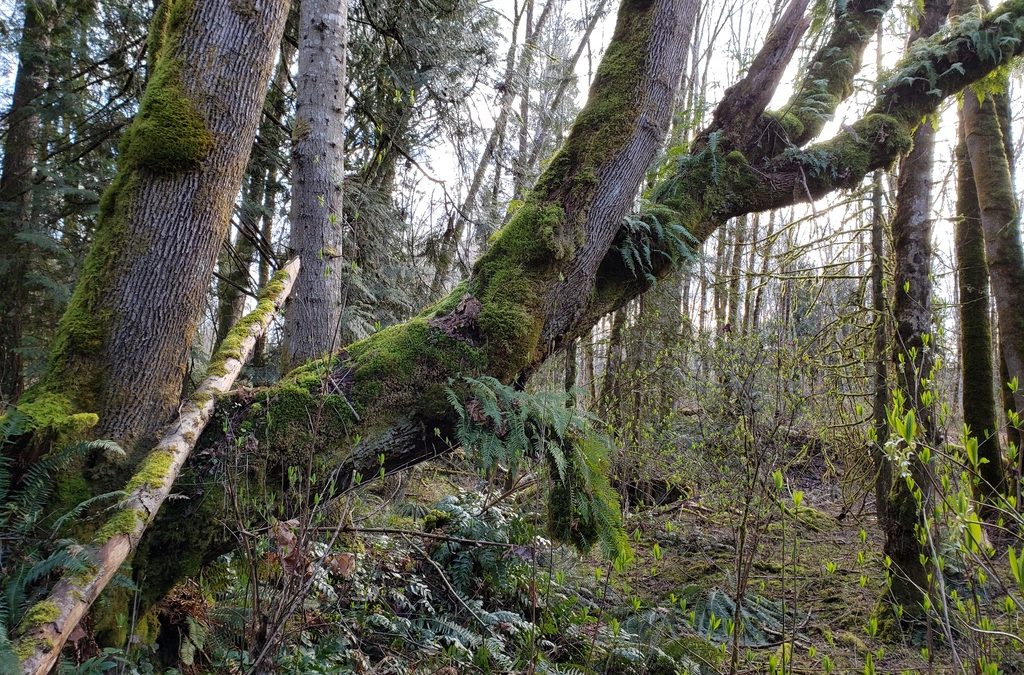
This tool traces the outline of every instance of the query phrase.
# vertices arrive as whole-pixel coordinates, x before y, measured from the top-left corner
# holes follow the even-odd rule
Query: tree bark
[[[18,407],[39,429],[64,426],[69,418],[80,428],[95,424],[98,436],[114,439],[132,451],[171,417],[179,401],[187,357],[198,323],[220,244],[223,240],[255,134],[272,60],[283,30],[288,4],[282,0],[256,0],[242,13],[235,4],[203,0],[167,0],[161,4],[150,30],[151,76],[136,117],[122,139],[118,175],[101,200],[96,235],[71,301],[59,324],[46,376],[19,400]]]
[[[347,1],[343,0],[303,0],[300,6],[296,113],[293,124],[291,222],[290,249],[304,261],[294,293],[286,309],[285,331],[282,359],[285,370],[324,354],[339,346],[338,341],[344,292],[342,246],[342,181],[344,173],[344,149],[345,73]]]
[[[961,120],[956,151],[957,185],[957,200],[954,233],[959,296],[960,348],[962,388],[961,392],[964,423],[978,442],[979,456],[987,461],[979,467],[979,483],[975,491],[977,501],[992,503],[1004,487],[1003,461],[998,432],[998,412],[994,388],[998,380],[994,364],[989,293],[989,277],[977,190],[966,144],[963,121]]]
[[[977,192],[992,294],[995,301],[1000,350],[1006,367],[1007,381],[1015,379],[1024,384],[1024,317],[1020,309],[1024,304],[1024,254],[1022,250],[1019,214],[994,98],[987,95],[983,102],[969,90],[962,100],[966,142]],[[1016,410],[1024,410],[1024,386],[1019,386],[1012,399]]]
[[[921,432],[914,442],[937,450],[939,440],[931,397],[934,360],[932,356],[932,223],[931,219],[932,179],[935,131],[931,124],[920,124],[914,134],[913,148],[900,164],[895,212],[892,222],[895,297],[893,310],[895,327],[893,352],[898,390],[902,393],[903,405],[895,407],[913,413]],[[878,509],[880,525],[885,538],[884,550],[892,562],[890,591],[894,602],[904,607],[910,616],[920,616],[922,593],[929,593],[928,567],[929,551],[920,543],[918,532],[928,517],[932,490],[929,465],[919,460],[917,445],[907,449],[911,454],[906,471],[914,482],[910,485],[888,460],[879,469],[879,485],[877,492],[885,498],[885,508]],[[931,35],[941,27],[948,12],[949,0],[926,0],[917,28],[911,34],[910,41]]]
[[[15,401],[23,390],[21,347],[23,315],[27,310],[26,274],[28,269],[27,252],[18,237],[31,223],[36,154],[40,128],[39,103],[46,86],[48,76],[47,59],[51,38],[60,10],[54,3],[47,0],[30,0],[25,3],[22,35],[19,44],[19,58],[3,151],[3,165],[0,174],[0,278],[4,289],[0,297],[0,404]]]
[[[213,356],[210,372],[197,389],[195,396],[183,404],[176,420],[125,487],[126,497],[121,500],[119,509],[98,531],[93,542],[97,548],[90,571],[84,574],[68,574],[59,580],[47,597],[35,607],[47,609],[47,619],[36,624],[19,626],[18,644],[31,647],[31,654],[22,660],[22,673],[44,675],[55,666],[64,645],[97,598],[135,549],[144,532],[168,496],[178,475],[215,410],[215,397],[228,391],[252,354],[258,338],[263,334],[292,289],[300,264],[295,260],[283,268],[261,295],[255,310],[230,330],[221,349]]]

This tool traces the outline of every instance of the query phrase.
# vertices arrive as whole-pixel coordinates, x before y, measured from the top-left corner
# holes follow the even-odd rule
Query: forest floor
[[[748,518],[744,533],[742,501],[723,507],[721,499],[706,499],[694,494],[665,505],[636,507],[625,521],[636,559],[620,574],[597,554],[581,557],[566,549],[556,554],[552,567],[565,572],[563,586],[576,589],[581,599],[595,607],[598,627],[610,622],[669,652],[683,653],[701,666],[701,672],[890,673],[933,673],[960,672],[939,634],[904,635],[877,619],[878,605],[886,590],[881,536],[874,515],[873,498],[865,490],[853,497],[836,487],[835,472],[821,455],[813,453],[790,465],[784,476],[788,489],[801,492],[802,499]],[[451,473],[438,466],[419,473],[409,492],[427,502],[454,488],[479,489],[479,480],[471,474]],[[736,615],[737,568],[745,571],[744,607],[738,616],[744,625],[737,650],[728,627]],[[536,494],[528,490],[515,499],[517,508],[536,511]],[[1024,662],[1004,663],[1003,672],[1024,672]],[[970,664],[970,654],[957,656]]]

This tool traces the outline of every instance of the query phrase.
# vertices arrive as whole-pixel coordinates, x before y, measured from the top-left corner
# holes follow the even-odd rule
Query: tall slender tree
[[[296,110],[293,125],[291,219],[290,249],[304,261],[287,309],[282,359],[286,368],[325,354],[338,345],[344,291],[343,258],[342,182],[344,173],[344,135],[347,4],[346,0],[302,0],[300,5]]]
[[[920,124],[914,134],[912,151],[900,162],[895,213],[891,223],[895,264],[894,336],[893,357],[896,367],[897,388],[905,410],[912,413],[922,431],[917,442],[937,448],[938,430],[934,417],[932,381],[934,377],[932,291],[932,177],[935,131],[931,124]],[[928,465],[918,459],[915,447],[905,448],[911,454],[905,470],[887,461],[879,469],[877,493],[885,498],[885,507],[879,510],[880,522],[885,538],[884,550],[893,563],[891,590],[894,601],[905,608],[910,616],[920,616],[922,593],[929,590],[926,548],[922,544],[922,519],[928,517],[932,481]],[[949,9],[949,0],[926,0],[916,28],[911,32],[910,42],[935,33],[944,22]],[[908,482],[899,472],[904,470],[913,478]]]
[[[987,460],[980,467],[979,500],[991,501],[1004,487],[1003,461],[998,430],[998,413],[995,394],[997,375],[994,364],[989,293],[989,275],[976,186],[964,136],[964,125],[961,118],[956,154],[957,186],[956,218],[953,222],[959,296],[961,388],[964,423],[979,443],[979,456]]]
[[[16,400],[23,390],[22,357],[22,326],[27,307],[26,275],[28,262],[20,237],[26,230],[32,218],[33,190],[37,152],[40,146],[40,107],[48,78],[48,57],[53,33],[64,9],[52,0],[27,0],[23,6],[24,16],[11,106],[7,113],[7,133],[4,144],[2,169],[0,173],[0,277],[4,291],[0,296],[0,402]]]

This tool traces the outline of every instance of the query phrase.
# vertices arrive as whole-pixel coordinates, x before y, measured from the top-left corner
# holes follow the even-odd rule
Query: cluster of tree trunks
[[[624,226],[624,220],[665,138],[698,4],[696,0],[622,0],[615,31],[583,108],[565,142],[464,282],[445,299],[413,319],[298,368],[272,388],[223,404],[258,430],[259,447],[249,460],[261,476],[280,474],[289,464],[313,462],[339,492],[367,477],[397,470],[448,452],[455,420],[444,391],[449,380],[487,374],[509,383],[520,380],[671,271],[681,258],[672,243]],[[116,439],[129,450],[127,465],[111,470],[116,476],[129,473],[178,404],[186,358],[256,132],[288,7],[282,0],[253,0],[244,6],[212,0],[165,0],[152,29],[153,73],[136,119],[126,134],[118,179],[104,197],[97,237],[55,344],[48,374],[19,400],[20,409],[36,412],[39,436],[69,414],[97,414],[93,434]],[[686,229],[689,244],[696,247],[726,220],[811,199],[858,184],[871,172],[889,165],[924,139],[920,122],[945,100],[1024,51],[1024,0],[1012,0],[984,18],[971,34],[940,34],[926,53],[912,51],[865,116],[830,140],[810,145],[836,107],[850,92],[862,55],[891,1],[853,0],[838,4],[832,31],[810,63],[806,80],[784,113],[764,110],[784,69],[767,65],[728,90],[711,125],[648,193],[641,217]],[[136,573],[146,575],[150,600],[227,544],[214,527],[217,503],[210,494],[176,503],[155,521],[135,560]],[[315,206],[310,266],[322,274],[332,259],[322,226],[336,212],[332,162],[332,167],[309,178],[307,199],[296,200],[296,212]],[[1002,291],[1022,291],[989,243],[988,231],[1000,236],[1013,218],[979,190],[979,203],[998,310]],[[335,131],[315,118],[309,121],[310,157],[335,157]],[[302,28],[312,42],[344,29],[344,19],[330,8]],[[966,140],[976,183],[989,179],[980,126]],[[650,250],[648,275],[629,270],[621,252],[626,245]],[[791,55],[796,41],[772,38],[764,49]],[[299,73],[333,82],[341,75],[302,68]],[[186,540],[173,531],[182,517],[194,525]],[[780,63],[779,54],[761,54],[758,63]],[[344,57],[320,40],[337,66]],[[312,410],[320,425],[315,435],[308,433]],[[17,446],[27,452],[39,452],[32,439]],[[796,11],[783,13],[783,21],[803,21]],[[338,106],[329,96],[308,106]],[[728,110],[742,110],[743,125],[730,118]],[[174,560],[163,559],[171,542],[178,550]],[[42,403],[56,401],[57,407],[42,415]],[[1012,374],[1020,363],[1003,354]],[[320,355],[322,343],[300,357]],[[995,48],[977,49],[978,39]]]

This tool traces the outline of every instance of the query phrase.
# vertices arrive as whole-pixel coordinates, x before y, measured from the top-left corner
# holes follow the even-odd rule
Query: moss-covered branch
[[[925,117],[934,113],[946,98],[979,81],[1024,52],[1024,0],[1011,0],[992,12],[957,20],[933,37],[915,42],[884,84],[870,113],[832,138],[803,149],[795,148],[751,165],[741,153],[711,145],[695,156],[686,156],[651,193],[651,206],[659,210],[661,219],[670,218],[686,227],[696,248],[728,218],[814,200],[835,190],[856,187],[870,171],[887,166],[910,149],[912,134]],[[622,260],[621,247],[629,234],[624,228],[601,265],[586,320],[580,323],[580,331],[650,288],[652,280],[667,274],[681,259],[666,242],[650,240],[652,267],[647,275],[635,275]]]

